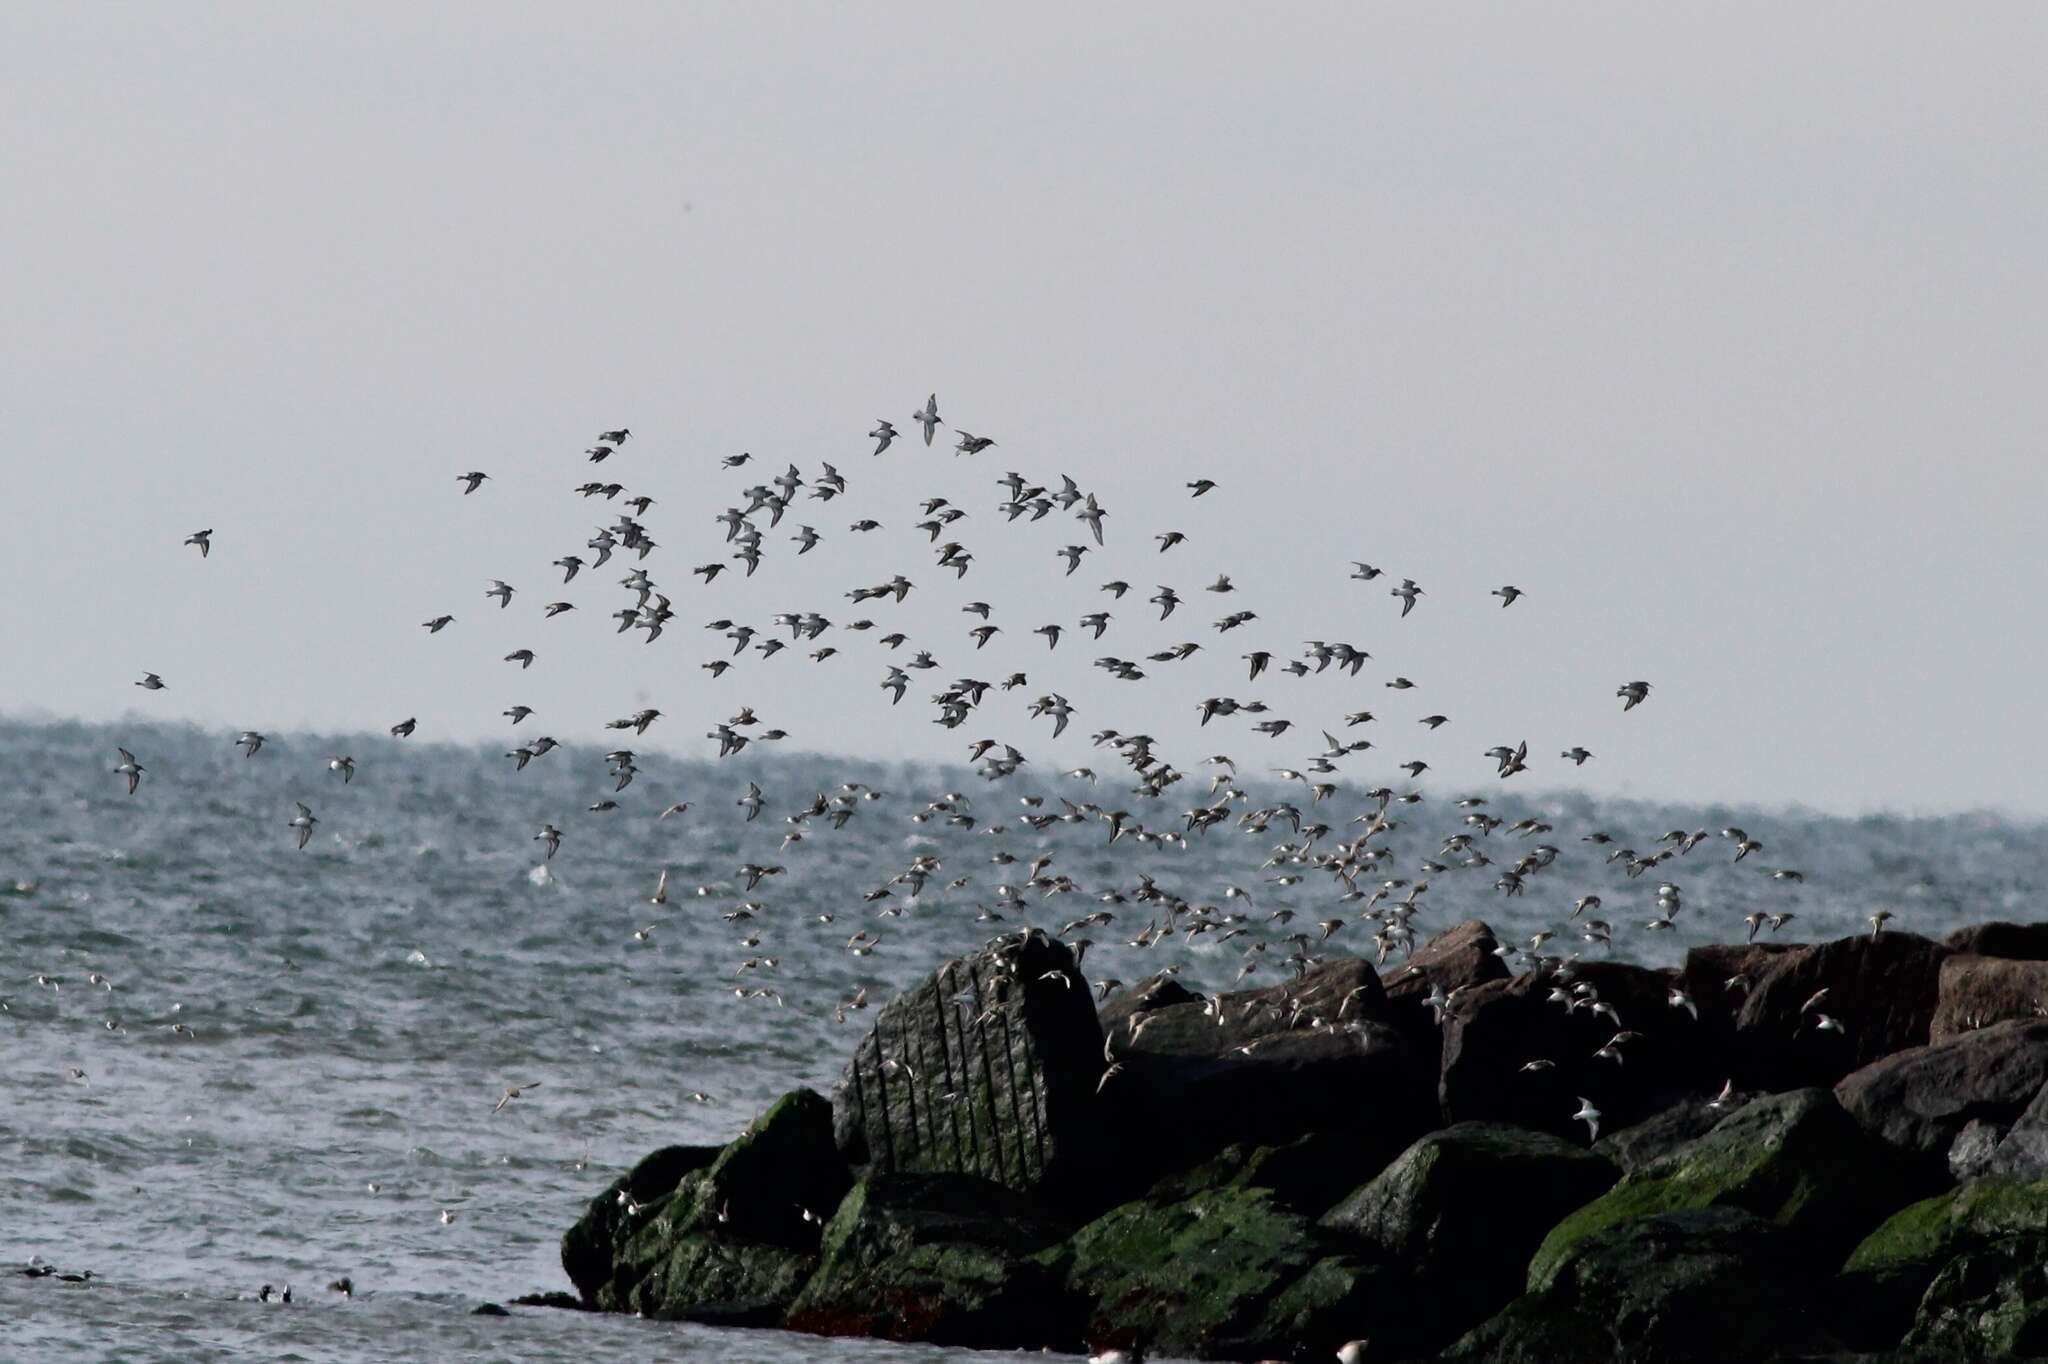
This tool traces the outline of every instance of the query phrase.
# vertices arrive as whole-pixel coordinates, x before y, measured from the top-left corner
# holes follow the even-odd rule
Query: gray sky
[[[1086,759],[1089,729],[1148,729],[1184,766],[1215,750],[1297,767],[1345,709],[1375,709],[1380,748],[1346,769],[1363,786],[1420,756],[1460,788],[1489,780],[1480,749],[1528,738],[1541,786],[1856,809],[2048,811],[2037,704],[2048,665],[2041,610],[2048,135],[2038,101],[2048,10],[2022,5],[1892,11],[1864,6],[1644,7],[795,6],[757,5],[0,7],[1,434],[9,523],[0,543],[0,711],[113,718],[133,709],[220,725],[375,729],[417,713],[425,736],[482,738],[521,700],[564,740],[646,699],[682,752],[742,699],[820,750],[956,758],[981,735],[1017,742],[1043,770]],[[556,592],[546,567],[616,510],[570,496],[590,437],[623,422],[639,435],[603,472],[655,497],[653,571],[682,614],[651,648],[608,636],[617,578]],[[791,653],[708,680],[706,620],[791,609],[900,623],[942,662],[898,709],[880,704],[881,646],[843,631],[828,665]],[[748,482],[829,458],[854,484],[848,500],[796,509],[828,542],[796,564],[782,527],[756,580],[701,588],[686,569],[723,554],[712,518]],[[1070,472],[1111,509],[1110,545],[1062,583],[1054,551],[1083,533],[1070,518],[1002,526],[993,479],[1013,467],[1042,482]],[[1244,680],[1240,652],[1344,639],[1376,655],[1359,682]],[[901,425],[932,388],[946,416],[1001,443],[973,461],[905,444],[874,460],[862,435],[881,415]],[[926,489],[961,503],[976,570],[956,588],[910,523]],[[1221,722],[1196,737],[1191,703],[1207,693],[1263,697],[1311,736],[1273,743]],[[956,733],[929,724],[934,679],[1033,674]],[[1101,645],[1070,637],[1051,658],[1029,628],[1110,605],[1093,587],[1114,574],[1140,585]],[[1207,652],[1127,685],[1086,666],[1186,639]],[[1381,582],[1345,581],[1353,557],[1417,579],[1429,595],[1406,622]],[[856,610],[839,593],[901,570],[920,584],[904,608]],[[1054,686],[1080,713],[1059,746],[1021,701]],[[988,599],[1007,633],[977,657],[958,603]],[[1191,600],[1163,627],[1137,599],[1161,582]],[[1639,676],[1658,690],[1625,718],[1613,688]],[[1207,623],[1235,603],[1263,619],[1226,637]],[[479,595],[492,576],[523,590],[506,613]],[[219,547],[205,565],[178,540],[206,525]],[[1223,569],[1244,589],[1232,600],[1195,591]],[[1600,755],[1579,772],[1550,756],[1576,742]],[[452,478],[474,467],[497,479],[466,500]],[[1171,526],[1192,539],[1162,559],[1148,537]],[[1530,595],[1504,614],[1486,592],[1508,581]],[[1224,486],[1195,504],[1177,486],[1204,473]],[[542,656],[523,677],[498,657],[525,644]],[[543,624],[536,607],[559,594],[580,612]],[[416,622],[446,610],[458,625],[430,641]],[[716,459],[744,448],[759,462],[735,478]],[[147,668],[173,684],[154,698],[130,685]]]

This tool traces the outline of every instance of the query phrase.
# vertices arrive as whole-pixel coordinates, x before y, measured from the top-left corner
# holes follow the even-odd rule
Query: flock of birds
[[[1238,983],[1262,971],[1285,978],[1351,942],[1390,972],[1419,944],[1430,887],[1446,877],[1489,877],[1499,895],[1519,898],[1573,864],[1544,817],[1500,812],[1502,784],[1536,767],[1525,739],[1478,750],[1495,791],[1438,802],[1419,785],[1433,763],[1415,758],[1381,768],[1406,780],[1350,781],[1392,723],[1434,734],[1453,718],[1407,702],[1418,685],[1397,673],[1381,681],[1396,716],[1350,705],[1311,719],[1311,700],[1228,693],[1325,674],[1357,680],[1374,655],[1351,641],[1307,640],[1298,654],[1263,639],[1228,572],[1194,586],[1103,581],[1082,611],[1020,621],[973,597],[968,579],[1008,526],[1073,525],[1071,542],[1045,550],[1064,583],[1107,545],[1121,514],[1071,476],[1037,477],[1011,470],[977,504],[931,494],[913,503],[909,544],[932,556],[937,586],[900,571],[844,592],[844,604],[816,602],[751,622],[717,615],[703,623],[717,652],[699,665],[713,681],[798,649],[844,690],[847,665],[866,668],[879,705],[903,706],[916,690],[936,725],[972,735],[962,750],[976,777],[1015,796],[932,792],[911,801],[911,822],[987,836],[992,885],[942,851],[918,850],[880,884],[845,894],[816,920],[871,914],[843,944],[857,958],[883,947],[885,920],[900,919],[940,888],[973,900],[978,923],[1023,923],[1052,897],[1083,897],[1094,907],[1062,919],[1056,931],[1084,958],[1094,932],[1113,932],[1133,950],[1239,943]],[[722,575],[752,578],[771,563],[885,529],[875,514],[856,515],[838,532],[805,523],[855,486],[833,463],[757,477],[750,452],[721,457],[715,474],[741,485],[721,512],[672,533],[716,546],[683,588],[655,578],[654,499],[608,477],[642,448],[625,426],[603,432],[582,454],[590,471],[571,493],[609,508],[588,541],[553,559],[545,590],[490,577],[480,595],[492,613],[532,610],[535,626],[587,608],[593,592],[615,596],[615,633],[651,646],[677,627],[682,592],[716,593]],[[1231,746],[1185,766],[1143,729],[1093,728],[1090,764],[1060,768],[1062,786],[1038,790],[1024,725],[1055,742],[1085,715],[1120,707],[1029,681],[1037,660],[1062,666],[1078,640],[1109,651],[1091,660],[1110,682],[1140,683],[1157,671],[1184,668],[1241,630],[1243,683],[1198,701],[1197,731],[1243,726]],[[760,930],[762,884],[796,869],[804,845],[850,825],[887,794],[855,780],[784,800],[743,772],[697,816],[760,823],[762,848],[725,881],[671,894],[669,867],[648,866],[651,904],[734,895],[721,917],[742,935],[735,995],[782,1004],[782,992],[760,983],[782,960]],[[1246,838],[1248,876],[1326,903],[1325,917],[1297,926],[1294,907],[1254,908],[1256,882],[1174,890],[1161,863],[1109,884],[1084,885],[1061,870],[1046,834],[1056,826],[1095,826],[1108,846],[1166,851],[1228,829]],[[1551,928],[1499,950],[1517,968],[1550,974],[1560,1007],[1610,1016],[1616,1035],[1597,1054],[1620,1063],[1636,1033],[1571,970],[1580,952],[1610,950],[1629,922],[1601,917],[1603,894],[1577,885],[1556,898],[1571,908]],[[1636,842],[1597,828],[1579,835],[1612,876],[1658,882],[1642,931],[1671,930],[1685,903],[1675,864],[1705,848],[1759,867],[1764,844],[1740,828],[1671,831]],[[669,716],[649,706],[603,721],[615,740],[583,815],[671,820],[691,817],[693,802],[635,804],[636,740]],[[793,738],[746,704],[712,709],[703,732],[724,763]],[[893,607],[949,590],[967,621],[956,638],[914,638],[892,621]],[[564,850],[602,843],[603,823],[566,812],[532,831],[540,874]],[[565,746],[548,734],[528,734],[534,706],[507,706],[507,780]],[[873,458],[933,442],[942,420],[935,394],[911,416],[909,438],[884,419],[869,432]],[[1397,865],[1392,833],[1438,807],[1447,822],[1434,855]],[[1388,631],[1433,599],[1405,576],[1381,596]],[[279,832],[304,851],[322,823],[308,800],[276,815]],[[132,798],[150,798],[150,766],[124,746],[112,771]],[[329,781],[376,780],[377,760],[339,752],[326,760]],[[1178,565],[1192,536],[1172,527],[1149,533],[1160,566]],[[510,684],[543,661],[544,649],[523,646],[504,655]],[[429,636],[460,640],[462,616],[450,609],[419,623]],[[1651,683],[1628,679],[1613,690],[1624,714],[1649,701]],[[998,443],[955,427],[955,457],[981,456]],[[1750,937],[1782,928],[1794,914],[1758,910],[1746,919]],[[489,495],[490,471],[457,473],[458,498]],[[268,735],[248,729],[234,740],[247,761],[264,761]],[[868,1004],[865,985],[831,1008],[841,1021]],[[1796,868],[1760,869],[1760,886],[1800,882]],[[539,1086],[528,1080],[497,1093],[494,1113]],[[797,713],[789,676],[760,685]],[[1383,569],[1353,560],[1347,582],[1376,583]],[[1529,595],[1511,583],[1490,593],[1506,611]],[[393,742],[412,738],[421,724],[411,715],[387,727]],[[1428,1000],[1441,1022],[1459,1001],[1438,987]],[[991,659],[1008,653],[996,668],[945,666],[939,658]],[[1183,485],[1189,500],[1206,498],[1219,483],[1199,477]],[[1595,753],[1574,742],[1557,759],[1581,768]],[[144,671],[135,685],[154,696],[173,684]],[[1600,1112],[1583,1098],[1575,1116],[1597,1134]],[[183,540],[210,561],[213,529]],[[1370,621],[1371,594],[1341,612]],[[1216,614],[1196,627],[1190,619],[1210,597]],[[1814,1003],[1815,1027],[1842,1029]],[[36,984],[61,990],[62,980],[39,972]],[[1670,1007],[1694,1008],[1676,989]]]

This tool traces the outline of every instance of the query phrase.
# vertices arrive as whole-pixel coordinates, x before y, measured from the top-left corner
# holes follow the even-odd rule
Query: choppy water
[[[495,751],[407,745],[379,736],[283,737],[247,761],[220,735],[175,727],[0,724],[0,1250],[97,1273],[89,1286],[0,1275],[7,1359],[577,1359],[585,1357],[930,1359],[960,1353],[533,1311],[506,1320],[468,1316],[476,1303],[565,1285],[556,1246],[590,1194],[658,1144],[726,1140],[775,1095],[798,1083],[827,1088],[870,1014],[834,1021],[834,1006],[865,984],[877,1001],[998,929],[973,914],[1025,868],[990,865],[991,854],[1051,852],[1084,893],[1040,899],[999,927],[1061,927],[1145,872],[1190,901],[1248,910],[1245,937],[1131,949],[1145,906],[1116,905],[1117,922],[1093,929],[1087,976],[1133,980],[1175,962],[1198,984],[1227,985],[1253,960],[1252,985],[1282,976],[1283,935],[1352,913],[1322,878],[1280,887],[1260,865],[1279,838],[1220,828],[1183,849],[1107,843],[1098,821],[1035,832],[1017,820],[1019,796],[1110,792],[1071,781],[1046,785],[791,757],[721,764],[647,759],[617,812],[584,812],[605,791],[598,753],[563,749],[513,778]],[[1436,875],[1420,924],[1433,929],[1477,913],[1509,936],[1559,926],[1577,894],[1601,893],[1621,957],[1669,963],[1695,942],[1732,938],[1752,907],[1797,913],[1786,937],[1855,933],[1873,907],[1894,908],[1897,926],[1932,933],[1988,917],[2037,917],[2048,876],[2048,828],[1978,816],[1916,820],[1593,803],[1493,793],[1495,813],[1544,817],[1562,857],[1514,900],[1493,889],[1494,868]],[[1740,866],[1719,838],[1633,882],[1578,837],[1596,826],[1645,851],[1663,831],[1732,825],[1764,839],[1768,850]],[[1401,810],[1396,874],[1407,875],[1460,824],[1452,790]],[[820,825],[786,849],[784,816],[849,779],[886,791],[839,832]],[[947,864],[921,897],[862,901],[923,850]],[[979,822],[973,830],[911,817],[943,790],[966,792]],[[1685,907],[1672,931],[1643,931],[1660,877],[1683,885]],[[110,772],[117,742],[136,751],[150,773],[134,799]],[[321,819],[310,848],[296,852],[286,825],[300,799]],[[550,819],[568,834],[546,877],[532,832]],[[732,803],[751,776],[765,788],[768,809],[750,825]],[[745,861],[787,866],[750,896],[733,879]],[[247,1301],[263,1282],[294,1285],[291,1309]],[[1483,841],[1502,863],[1529,844],[1502,831]],[[1340,831],[1359,807],[1340,798],[1317,810]],[[324,761],[346,751],[362,768],[346,787]],[[672,903],[647,903],[661,866],[673,868]],[[320,1286],[345,1273],[362,1295],[346,1304]],[[861,927],[884,939],[866,958],[844,948]],[[751,924],[720,919],[749,898],[764,906]],[[734,984],[770,986],[783,998],[735,999]],[[506,1085],[542,1084],[493,1116]],[[1804,884],[1770,882],[1764,867],[1799,867]],[[673,799],[695,803],[684,819],[653,819]],[[1334,948],[1370,946],[1355,920]],[[1265,922],[1281,906],[1302,911],[1291,927]],[[736,978],[744,958],[779,961]]]

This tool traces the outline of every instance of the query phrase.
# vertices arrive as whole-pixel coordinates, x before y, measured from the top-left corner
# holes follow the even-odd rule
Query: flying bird
[[[925,444],[929,447],[933,444],[934,428],[940,424],[935,393],[929,396],[928,401],[923,409],[912,414],[912,420],[922,425]]]

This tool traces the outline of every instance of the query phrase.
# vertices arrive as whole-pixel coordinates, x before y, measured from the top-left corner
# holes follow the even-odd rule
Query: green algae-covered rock
[[[1938,1358],[1944,1360],[2005,1360],[2048,1356],[2048,1252],[2048,1242],[2038,1237],[2007,1237],[1954,1257],[1937,1275],[1922,1299],[1915,1322],[1903,1341],[1902,1353],[1909,1358]]]
[[[670,1225],[658,1233],[659,1249],[667,1253],[655,1257],[617,1306],[651,1317],[688,1320],[736,1326],[769,1326],[777,1323],[816,1265],[816,1255],[801,1250],[728,1238],[699,1221],[695,1230],[681,1231]],[[647,1261],[638,1246],[629,1248],[635,1264]]]
[[[659,1172],[685,1169],[668,1193],[653,1193],[661,1179],[642,1181],[649,1196],[602,1197],[565,1241],[564,1261],[587,1300],[603,1309],[734,1324],[776,1323],[815,1267],[819,1223],[842,1199],[852,1179],[833,1145],[831,1105],[814,1091],[797,1090],[777,1101],[740,1136],[700,1167],[701,1148],[676,1148],[690,1155],[659,1153],[635,1171],[667,1157]],[[600,1253],[609,1247],[609,1255],[600,1269]]]
[[[1562,1220],[1547,1234],[1529,1265],[1528,1284],[1532,1291],[1549,1281],[1577,1242],[1605,1227],[1652,1214],[1710,1207],[1738,1207],[1793,1231],[1816,1254],[1831,1260],[1914,1192],[1881,1144],[1868,1137],[1824,1089],[1805,1089],[1756,1099],[1697,1139],[1623,1177],[1610,1191]]]
[[[1040,1205],[999,1184],[969,1175],[873,1175],[855,1185],[823,1232],[819,1267],[789,1310],[786,1327],[818,1334],[871,1336],[988,1349],[1070,1345],[1079,1342],[1079,1305],[1068,1305],[1047,1267],[1026,1257],[1057,1240],[1065,1227],[1047,1217]]]
[[[1159,1178],[1145,1196],[1154,1201],[1165,1201],[1228,1185],[1271,1191],[1277,1207],[1311,1218],[1318,1218],[1386,1167],[1405,1147],[1386,1126],[1365,1123],[1317,1132],[1280,1145],[1253,1147],[1243,1143],[1231,1144],[1196,1164]]]
[[[721,1148],[708,1146],[671,1146],[651,1153],[592,1200],[582,1217],[564,1235],[561,1254],[564,1269],[585,1305],[594,1305],[600,1289],[613,1277],[615,1258],[645,1219],[629,1209],[665,1200],[687,1176],[706,1167],[717,1158]]]
[[[1739,1208],[1714,1207],[1659,1213],[1603,1227],[1572,1243],[1541,1284],[1459,1340],[1438,1357],[1445,1364],[1702,1364],[1769,1360],[1821,1347],[1827,1339],[1813,1307],[1816,1270],[1793,1234]]]
[[[1415,1300],[1431,1303],[1428,1311],[1402,1313],[1374,1326],[1374,1345],[1417,1353],[1439,1347],[1493,1314],[1522,1291],[1530,1256],[1553,1224],[1611,1188],[1620,1173],[1606,1160],[1550,1134],[1490,1123],[1461,1123],[1423,1138],[1321,1220],[1322,1227],[1359,1238],[1385,1259]]]
[[[1234,1184],[1172,1200],[1145,1200],[1116,1207],[1043,1254],[1040,1260],[1073,1292],[1093,1305],[1083,1334],[1095,1346],[1142,1344],[1155,1353],[1225,1358],[1326,1357],[1374,1316],[1386,1274],[1380,1267],[1350,1254],[1306,1219],[1281,1208],[1271,1190]]]
[[[1842,1267],[1838,1288],[1845,1326],[1865,1341],[1882,1345],[1896,1341],[1912,1317],[1913,1308],[1946,1265],[1960,1255],[2007,1238],[2025,1238],[2037,1246],[2037,1254],[2048,1260],[2048,1181],[1983,1180],[1913,1204],[1894,1214],[1857,1244]]]

